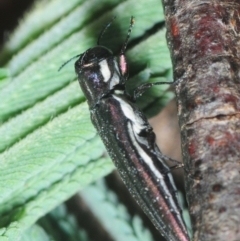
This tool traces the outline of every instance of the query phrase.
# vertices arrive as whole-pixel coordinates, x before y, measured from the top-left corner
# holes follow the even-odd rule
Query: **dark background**
[[[19,19],[21,19],[26,11],[31,7],[34,0],[0,0],[0,48],[2,45],[7,39],[8,34],[15,28],[18,24]]]

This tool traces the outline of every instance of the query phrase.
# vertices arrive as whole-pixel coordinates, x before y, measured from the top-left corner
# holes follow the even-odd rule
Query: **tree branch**
[[[163,0],[165,10],[168,42],[172,57],[174,72],[174,78],[176,82],[176,90],[179,120],[181,130],[182,148],[183,156],[186,167],[192,175],[187,177],[187,194],[194,233],[193,240],[215,241],[240,240],[240,187],[240,109],[240,34],[240,4],[238,0],[208,0],[201,1],[187,0]]]

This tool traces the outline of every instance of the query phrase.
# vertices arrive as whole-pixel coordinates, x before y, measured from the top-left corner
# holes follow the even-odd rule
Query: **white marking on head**
[[[94,65],[94,63],[90,63],[82,65],[82,68],[85,68],[90,67]]]
[[[124,94],[124,90],[116,90],[115,89],[114,94],[120,95],[123,95]]]
[[[110,71],[108,63],[106,59],[105,59],[100,62],[99,63],[101,73],[103,77],[103,81],[106,82],[108,82],[111,76],[111,71]]]

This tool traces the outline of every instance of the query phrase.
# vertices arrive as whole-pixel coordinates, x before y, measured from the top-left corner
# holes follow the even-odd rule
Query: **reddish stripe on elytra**
[[[174,232],[176,236],[179,240],[180,241],[189,241],[189,239],[187,235],[187,231],[184,228],[183,224],[179,224],[176,219],[176,214],[175,216],[173,212],[171,212],[171,208],[166,201],[166,199],[159,191],[156,184],[153,181],[147,172],[143,170],[142,175],[144,180],[147,180],[148,183],[147,184],[148,188],[150,189],[154,196],[157,204],[158,210],[159,208],[164,216],[163,220],[164,219],[166,220],[166,224],[171,222],[171,226],[174,227],[173,234]],[[169,197],[167,198],[172,198],[174,202],[174,198],[173,197]]]

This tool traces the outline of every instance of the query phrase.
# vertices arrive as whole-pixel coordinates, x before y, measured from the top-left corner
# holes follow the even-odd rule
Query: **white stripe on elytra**
[[[131,140],[138,152],[141,157],[145,163],[150,169],[154,174],[159,181],[158,181],[160,186],[161,186],[164,191],[164,194],[163,194],[166,199],[169,199],[169,201],[171,204],[172,209],[174,209],[176,214],[177,215],[180,222],[182,223],[181,217],[175,202],[173,198],[171,193],[166,185],[166,183],[163,176],[155,167],[152,161],[151,157],[148,156],[148,155],[141,147],[138,143],[134,132],[132,128],[132,126],[130,122],[128,124],[128,131],[130,135]],[[172,178],[171,177],[170,181],[173,186],[174,187],[175,187],[174,183]],[[169,176],[172,174],[168,175]]]
[[[168,196],[172,206],[177,213],[178,208],[177,208],[171,193],[165,183],[163,176],[159,171],[154,165],[152,160],[144,150],[142,149],[137,140],[139,138],[136,135],[140,133],[141,131],[145,126],[145,122],[139,116],[135,114],[133,108],[125,101],[118,97],[114,95],[113,96],[120,104],[122,110],[124,114],[131,122],[128,123],[128,131],[132,142],[145,163],[150,169],[155,176],[159,179],[159,182],[161,186],[165,192],[165,196]],[[173,188],[175,188],[175,185],[173,181],[172,176],[170,179],[171,185],[172,183]],[[179,220],[181,220],[179,213],[178,212]],[[168,167],[163,163],[166,167],[168,170]],[[172,174],[168,174],[169,177]]]
[[[111,76],[111,71],[110,71],[108,63],[106,59],[105,59],[100,62],[99,63],[101,73],[103,77],[103,81],[106,82],[108,82]]]
[[[118,97],[115,95],[112,96],[120,103],[120,105],[122,110],[125,116],[133,123],[133,127],[134,131],[135,132],[139,134],[144,128],[145,130],[145,121],[138,117],[140,116],[136,115],[132,108],[126,101],[122,100],[122,98]]]

